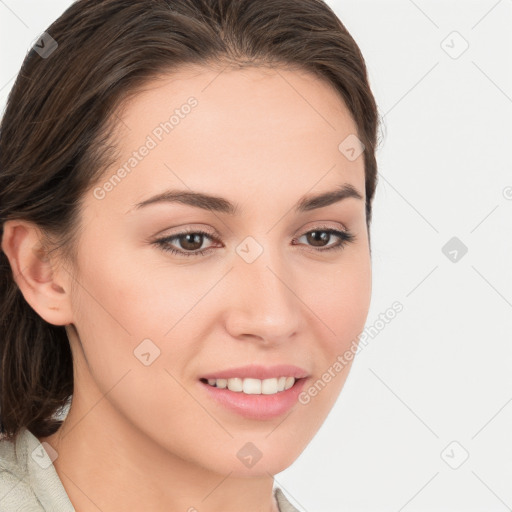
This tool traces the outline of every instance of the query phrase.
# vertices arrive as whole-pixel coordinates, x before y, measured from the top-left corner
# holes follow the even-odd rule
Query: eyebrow
[[[156,195],[136,204],[129,211],[142,208],[154,204],[163,203],[178,203],[215,212],[223,213],[231,215],[236,215],[240,214],[240,208],[237,203],[233,203],[223,197],[215,196],[203,193],[183,190],[169,190]],[[312,194],[301,197],[295,206],[295,213],[301,213],[325,207],[339,202],[348,198],[355,198],[359,200],[363,200],[363,196],[350,184],[344,183],[334,190],[313,195]]]

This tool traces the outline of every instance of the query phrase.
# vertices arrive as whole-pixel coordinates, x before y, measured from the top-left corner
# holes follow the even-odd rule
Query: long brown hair
[[[47,247],[74,262],[76,244],[80,231],[80,200],[117,156],[112,135],[119,120],[116,114],[128,98],[134,96],[151,80],[188,64],[222,68],[228,66],[281,66],[305,70],[318,76],[335,88],[353,116],[364,151],[367,227],[371,220],[371,207],[377,181],[376,147],[379,115],[369,84],[365,62],[356,43],[334,12],[321,0],[105,0],[99,1],[77,0],[48,28],[38,44],[28,52],[9,96],[5,112],[0,125],[0,239],[6,219],[22,219],[36,224],[45,236]],[[46,437],[58,430],[63,420],[54,417],[67,406],[73,392],[73,360],[65,328],[47,323],[27,303],[15,282],[11,267],[5,254],[0,251],[0,434],[12,440],[24,426],[38,437]]]

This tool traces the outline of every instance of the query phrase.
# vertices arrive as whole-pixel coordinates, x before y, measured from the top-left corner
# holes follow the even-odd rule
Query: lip
[[[272,378],[286,377],[290,376],[298,379],[302,379],[309,376],[308,372],[304,369],[297,366],[284,364],[280,365],[268,366],[254,364],[235,368],[232,368],[200,376],[200,379],[212,379],[247,378],[253,378],[262,380]]]
[[[283,415],[289,411],[298,401],[298,397],[309,378],[298,378],[292,387],[287,390],[270,395],[260,394],[246,394],[242,392],[233,392],[226,388],[218,388],[211,386],[206,382],[198,381],[198,384],[208,397],[225,408],[246,418],[256,420],[269,420]],[[270,370],[275,373],[275,368],[281,371],[280,367],[274,367]],[[226,376],[231,370],[223,372]],[[259,377],[253,377],[247,376],[247,378],[261,378]],[[289,373],[285,372],[285,375],[292,376]],[[289,371],[291,367],[286,367]],[[240,372],[236,375],[240,376]]]

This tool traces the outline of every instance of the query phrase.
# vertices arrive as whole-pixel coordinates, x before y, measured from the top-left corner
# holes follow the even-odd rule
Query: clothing
[[[288,501],[283,492],[279,487],[274,487],[274,495],[276,499],[280,512],[300,512]]]
[[[68,496],[48,453],[38,439],[26,428],[21,431],[15,443],[0,438],[0,512],[76,512]],[[288,501],[281,490],[276,487],[273,492],[281,512],[299,512]]]

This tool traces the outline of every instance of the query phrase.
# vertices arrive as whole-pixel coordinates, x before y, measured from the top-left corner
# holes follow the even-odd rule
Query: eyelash
[[[193,252],[189,251],[184,251],[176,249],[170,246],[170,241],[174,240],[189,234],[194,234],[208,237],[214,241],[219,241],[209,233],[198,229],[200,230],[190,230],[175,234],[169,237],[162,238],[154,241],[155,244],[165,251],[173,254],[187,257],[192,256],[201,256],[212,251],[213,247]],[[355,235],[348,231],[342,231],[330,228],[318,227],[304,233],[303,236],[316,231],[325,232],[337,236],[341,240],[338,244],[319,249],[315,248],[313,250],[317,252],[324,252],[334,250],[342,250],[347,244],[351,243],[356,239]]]

